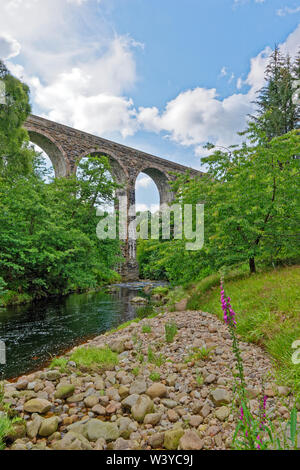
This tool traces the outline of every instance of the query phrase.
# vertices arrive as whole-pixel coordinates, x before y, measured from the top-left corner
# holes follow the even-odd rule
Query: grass
[[[152,329],[150,325],[143,325],[142,328],[142,333],[147,334],[147,333],[151,333]]]
[[[175,322],[173,321],[165,324],[165,332],[166,342],[168,343],[172,343],[178,331],[178,328]]]
[[[134,323],[138,323],[140,322],[140,318],[133,318],[135,319],[126,322],[120,325],[116,328],[112,329],[105,333],[106,336],[112,333],[114,333],[118,331],[122,330],[126,328],[132,324]]]
[[[102,368],[108,368],[118,364],[118,355],[109,348],[108,347],[101,349],[94,347],[82,348],[77,349],[70,357],[70,361],[74,361],[78,367],[83,366],[89,367],[98,366]]]
[[[149,377],[151,381],[152,380],[153,382],[157,382],[160,381],[161,375],[160,373],[156,372],[152,372]]]
[[[148,352],[148,362],[149,362],[156,365],[157,367],[161,367],[166,361],[165,357],[161,353],[159,354],[155,354],[151,347],[149,345]]]
[[[64,358],[60,357],[62,358],[54,358],[51,363],[49,367],[50,369],[59,368],[59,370],[62,374],[63,373],[67,371],[67,367],[68,359]]]
[[[153,305],[149,304],[148,305],[142,306],[138,308],[137,307],[136,314],[137,316],[140,320],[145,318],[149,318],[152,315],[157,313],[154,310],[154,309]]]
[[[138,367],[136,367],[132,369],[132,373],[134,376],[138,376],[140,372],[140,368]]]
[[[5,447],[5,437],[12,433],[13,432],[13,428],[11,419],[8,416],[4,415],[2,416],[0,416],[0,450],[3,450]]]
[[[195,362],[208,360],[210,358],[212,351],[212,349],[203,347],[201,348],[193,347],[195,348],[192,348],[193,353],[190,353],[185,362],[190,362],[194,361]]]
[[[291,346],[294,341],[300,339],[300,266],[292,266],[273,270],[252,275],[227,276],[225,283],[226,292],[231,298],[232,304],[237,316],[237,332],[243,340],[261,345],[270,355],[274,361],[280,381],[294,388],[300,393],[300,365],[294,365],[290,359],[294,351]],[[210,279],[204,280],[196,288],[187,307],[216,314],[223,319],[220,303],[220,297],[219,286],[215,287],[211,275]]]
[[[168,293],[169,292],[169,288],[167,287],[161,286],[159,286],[155,288],[152,291],[152,295],[156,295],[157,294],[162,296],[166,296]]]

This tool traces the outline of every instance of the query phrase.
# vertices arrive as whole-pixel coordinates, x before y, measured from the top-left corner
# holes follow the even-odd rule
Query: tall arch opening
[[[153,213],[159,210],[160,201],[160,197],[159,190],[155,182],[151,177],[151,176],[143,172],[142,171],[137,178],[135,186],[135,194],[136,212],[142,212],[149,211]]]
[[[137,190],[140,185],[148,186],[149,190],[147,192],[149,198],[151,194],[152,195],[154,207],[157,205],[161,205],[170,203],[173,199],[173,195],[170,189],[168,176],[160,170],[155,168],[144,168],[140,174],[137,179]],[[158,193],[158,203],[157,200],[157,194],[154,189],[154,185],[157,189]],[[151,181],[153,182],[151,185]]]
[[[120,197],[126,195],[126,184],[127,178],[124,170],[118,161],[113,157],[104,152],[98,151],[92,151],[87,153],[77,162],[76,173],[77,177],[83,177],[83,168],[88,161],[89,161],[89,157],[101,157],[103,156],[107,158],[109,163],[110,169],[103,172],[103,177],[108,181],[113,181],[119,185],[121,187],[114,191],[114,201],[107,202],[103,201],[104,202],[100,204],[104,211],[109,212],[113,212],[114,209],[118,209],[118,202]],[[98,169],[102,172],[102,167]]]
[[[30,142],[31,146],[34,150],[36,152],[37,156],[34,163],[35,167],[35,173],[39,175],[46,183],[50,183],[55,177],[55,170],[52,162],[50,158],[46,152],[36,144]]]
[[[35,131],[28,130],[29,137],[32,144],[34,144],[46,154],[50,160],[52,164],[54,169],[55,177],[63,177],[69,175],[69,169],[63,152],[55,142],[50,137]]]

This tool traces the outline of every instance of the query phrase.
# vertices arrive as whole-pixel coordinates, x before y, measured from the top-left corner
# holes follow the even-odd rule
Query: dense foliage
[[[289,58],[282,59],[277,49],[272,57],[266,73],[267,84],[259,94],[259,109],[256,118],[250,118],[249,125],[246,131],[247,141],[242,145],[220,150],[211,145],[206,146],[214,150],[212,154],[202,159],[202,163],[206,165],[207,174],[197,179],[191,179],[188,174],[179,176],[171,185],[176,197],[175,202],[183,204],[205,203],[205,241],[203,249],[196,251],[186,251],[186,240],[154,241],[139,241],[138,255],[143,277],[166,278],[178,285],[201,279],[214,272],[225,264],[229,266],[247,263],[251,272],[255,272],[257,261],[266,264],[275,264],[283,262],[294,262],[299,256],[298,242],[299,210],[299,163],[300,147],[299,116],[300,109],[299,100],[295,99],[299,94],[299,85],[294,85],[299,74],[299,58],[292,67]]]
[[[109,172],[110,168],[107,158],[102,156],[92,156],[79,163],[78,175],[62,179],[45,180],[46,169],[40,156],[30,147],[27,134],[21,127],[30,110],[28,88],[10,75],[2,64],[1,69],[6,85],[6,102],[0,105],[0,237],[0,296],[5,303],[56,294],[61,294],[76,290],[94,288],[114,278],[116,274],[113,270],[119,260],[119,242],[112,240],[99,240],[96,235],[96,229],[99,219],[96,214],[96,207],[113,200],[116,184],[111,180]]]

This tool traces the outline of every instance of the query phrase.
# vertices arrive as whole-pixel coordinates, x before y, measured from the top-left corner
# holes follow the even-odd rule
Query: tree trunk
[[[249,259],[249,264],[251,274],[252,273],[256,273],[255,258],[253,257]]]

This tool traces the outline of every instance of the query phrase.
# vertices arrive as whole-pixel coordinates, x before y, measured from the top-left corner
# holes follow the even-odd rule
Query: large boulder
[[[146,298],[140,297],[135,297],[131,299],[130,302],[140,304],[144,304],[148,303],[148,300]]]
[[[44,414],[48,412],[51,408],[51,404],[48,400],[37,398],[35,398],[30,400],[24,404],[24,411],[28,413],[35,413]]]

